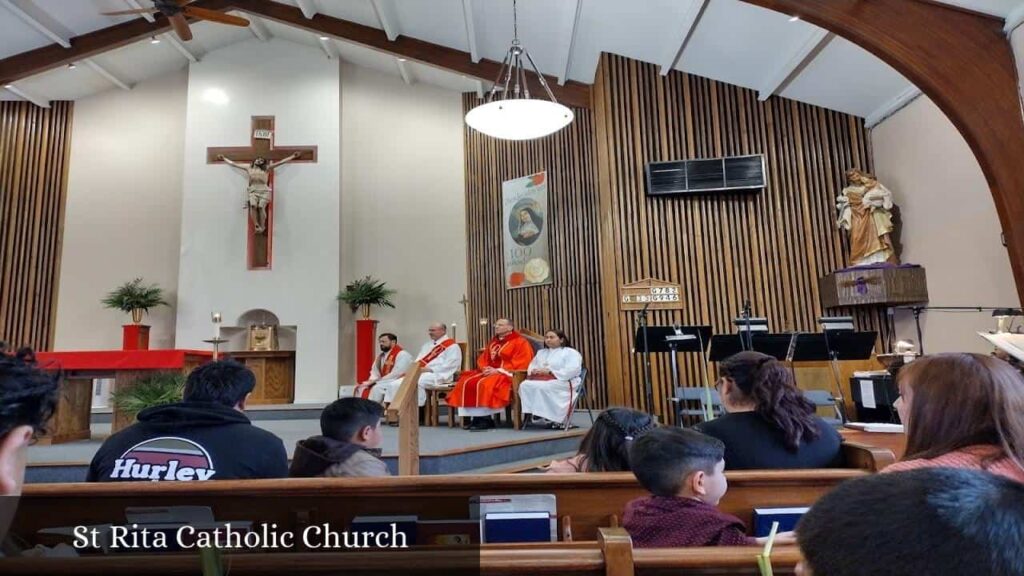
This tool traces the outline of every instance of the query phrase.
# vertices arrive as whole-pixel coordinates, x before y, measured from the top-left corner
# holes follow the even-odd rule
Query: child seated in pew
[[[380,425],[383,409],[380,403],[357,397],[345,397],[326,406],[321,415],[321,436],[314,436],[297,443],[289,473],[289,477],[376,477],[389,475],[386,465],[379,457],[382,439]]]
[[[946,468],[930,468],[865,477],[846,482],[818,500],[801,519],[795,532],[804,559],[797,567],[796,574],[806,576],[885,576],[908,575],[948,576],[977,575],[1007,576],[1024,574],[1024,485],[985,471]]]
[[[636,547],[687,547],[753,545],[763,543],[764,539],[747,536],[742,520],[718,510],[717,505],[728,489],[724,471],[724,444],[719,440],[692,430],[664,427],[652,430],[635,441],[630,452],[631,467],[640,484],[653,495],[629,502],[624,515],[623,526],[631,536]],[[792,533],[783,533],[776,536],[776,543],[793,543]]]
[[[635,439],[655,427],[657,423],[649,414],[628,408],[613,407],[605,410],[596,419],[593,426],[582,439],[577,454],[570,458],[551,462],[546,469],[546,473],[616,472],[629,470],[629,447]]]

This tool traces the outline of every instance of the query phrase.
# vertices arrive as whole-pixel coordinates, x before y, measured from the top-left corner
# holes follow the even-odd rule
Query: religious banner
[[[649,278],[641,281],[621,286],[620,290],[621,310],[640,310],[646,308],[655,310],[678,309],[683,309],[681,289],[680,285]]]
[[[546,172],[540,172],[529,176],[503,182],[502,188],[503,208],[502,219],[505,281],[508,289],[550,284],[552,282],[547,228],[548,222],[547,183]]]

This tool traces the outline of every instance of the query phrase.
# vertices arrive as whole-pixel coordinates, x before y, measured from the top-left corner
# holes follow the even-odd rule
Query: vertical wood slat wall
[[[592,405],[604,406],[605,402],[605,350],[601,332],[600,257],[599,253],[594,118],[591,110],[575,110],[576,118],[569,127],[547,138],[523,142],[501,141],[465,128],[466,190],[469,332],[472,357],[490,334],[490,328],[478,324],[480,319],[510,318],[519,326],[539,332],[549,329],[562,329],[567,333],[573,346],[583,354]],[[548,173],[548,227],[553,283],[549,285],[506,290],[504,280],[502,234],[502,182],[546,170]],[[463,106],[466,112],[479,103],[475,94],[464,94]]]
[[[817,280],[848,263],[848,242],[835,225],[835,198],[844,186],[844,172],[852,166],[872,170],[869,135],[860,118],[777,97],[760,103],[754,91],[677,71],[661,77],[655,65],[603,53],[593,88],[594,109],[579,111],[575,123],[552,137],[521,143],[506,143],[466,130],[467,221],[471,318],[510,316],[526,327],[564,327],[577,342],[590,371],[589,388],[598,406],[623,405],[646,409],[641,357],[631,347],[637,314],[619,310],[619,287],[651,276],[683,285],[684,310],[651,312],[650,325],[710,324],[715,333],[735,333],[732,321],[749,298],[755,315],[768,317],[771,330],[819,332],[820,303]],[[552,261],[554,286],[506,291],[502,274],[500,215],[501,181],[547,169],[550,175]],[[643,169],[648,162],[737,155],[765,154],[769,186],[758,194],[647,198]],[[667,355],[653,355],[654,412],[671,420],[671,379]],[[682,385],[701,386],[705,366],[695,354],[680,354],[680,377]],[[884,331],[886,319],[881,311],[837,310],[829,314],[854,314],[859,329]],[[477,103],[473,94],[463,100],[467,110]]]
[[[72,102],[52,102],[49,110],[24,102],[0,102],[0,340],[12,346],[31,346],[40,350],[52,348],[60,265],[73,106]]]
[[[650,312],[650,325],[711,324],[714,333],[735,333],[733,322],[749,299],[755,316],[766,316],[773,332],[821,332],[816,320],[822,315],[817,280],[848,263],[848,242],[835,225],[835,198],[844,186],[844,171],[855,166],[871,171],[870,140],[860,118],[778,97],[760,103],[756,91],[676,71],[661,77],[655,65],[603,53],[594,86],[601,210],[609,215],[601,234],[607,272],[603,277],[607,368],[609,375],[609,397],[612,403],[645,408],[642,359],[631,350],[636,314],[618,310],[618,289],[625,284],[652,277],[682,284],[684,310]],[[690,197],[647,198],[644,167],[650,162],[740,155],[765,154],[768,186],[756,194],[719,194]],[[673,393],[667,355],[657,355],[652,364],[654,412],[669,418]],[[705,366],[697,354],[681,354],[680,383],[699,387]],[[885,318],[878,311],[831,311],[854,315],[859,329],[883,331]]]

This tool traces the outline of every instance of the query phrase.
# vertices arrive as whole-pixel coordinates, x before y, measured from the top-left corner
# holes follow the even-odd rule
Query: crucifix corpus
[[[274,187],[274,169],[288,162],[302,162],[317,163],[317,146],[274,147],[274,116],[253,116],[249,147],[207,147],[207,164],[225,163],[246,173],[248,179],[244,209],[248,211],[247,251],[248,269],[253,270],[270,269],[272,258]]]

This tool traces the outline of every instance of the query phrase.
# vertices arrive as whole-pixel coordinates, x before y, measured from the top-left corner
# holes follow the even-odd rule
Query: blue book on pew
[[[764,537],[769,536],[773,522],[779,522],[778,532],[792,531],[795,527],[802,515],[808,511],[810,507],[778,507],[776,508],[754,508],[753,514],[754,534],[755,537]]]
[[[551,522],[549,512],[492,512],[485,515],[482,528],[484,543],[512,543],[535,542],[552,542],[550,526]]]

